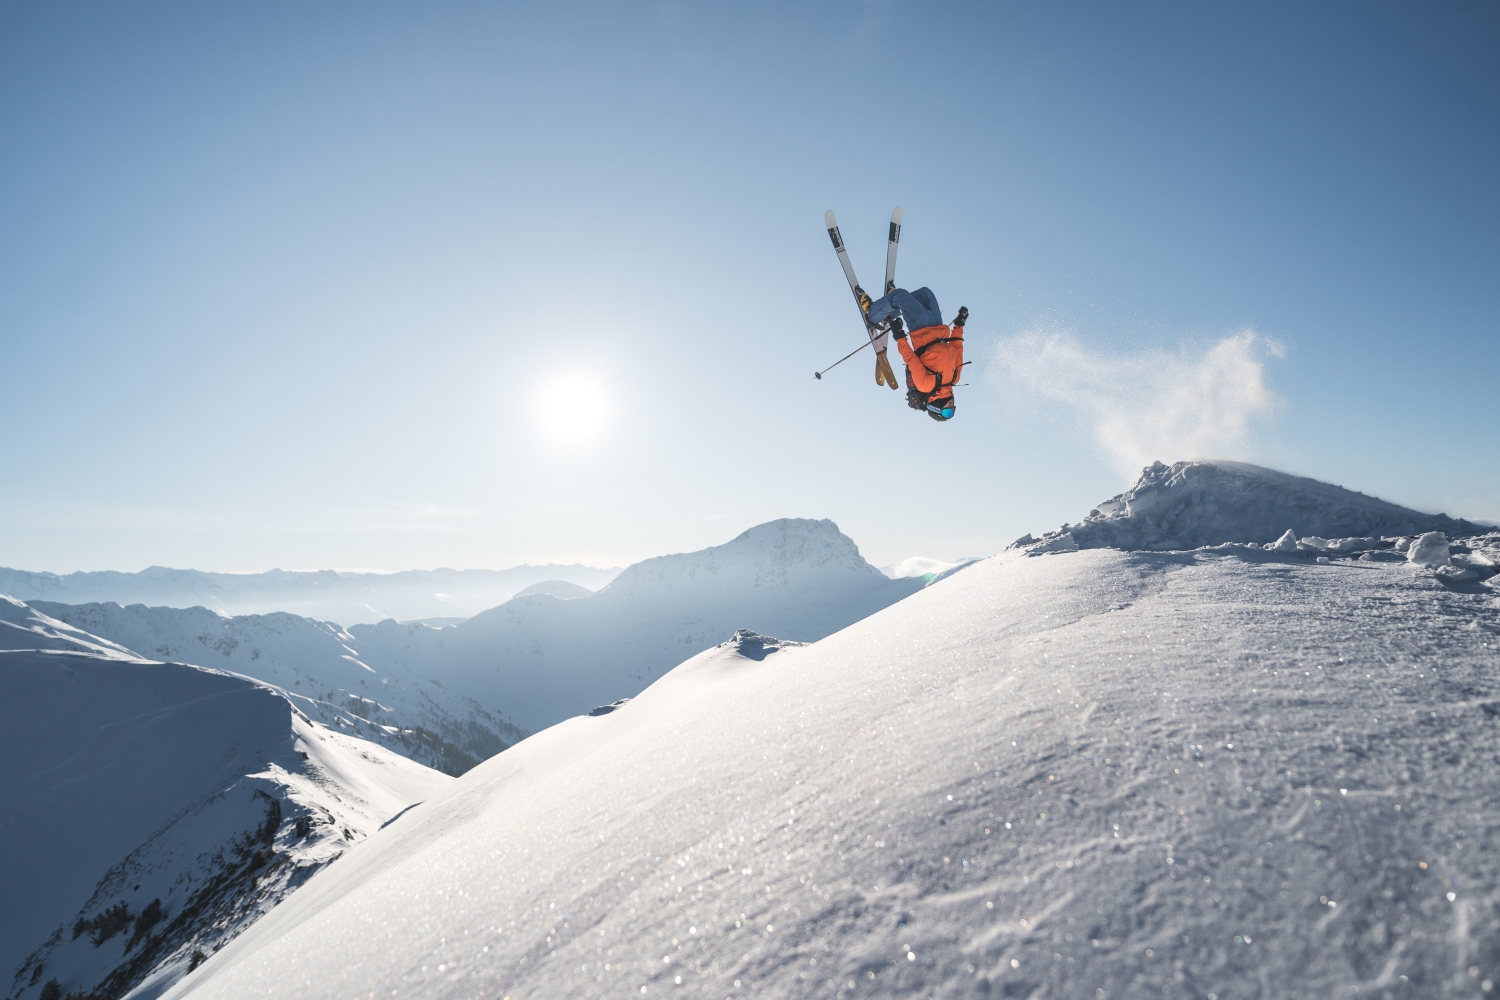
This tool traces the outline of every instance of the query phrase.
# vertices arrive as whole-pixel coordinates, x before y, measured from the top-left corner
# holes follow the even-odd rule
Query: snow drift
[[[0,651],[0,858],[0,967],[13,975],[5,995],[34,997],[47,988],[108,1000],[135,988],[139,997],[155,996],[318,870],[405,808],[438,792],[451,779],[365,742],[331,732],[295,712],[282,691],[240,676],[182,665],[40,648]]]
[[[173,996],[431,997],[995,997],[1478,996],[1500,979],[1500,859],[1487,847],[1500,807],[1491,768],[1500,746],[1500,595],[1489,583],[1453,583],[1411,563],[1274,551],[1261,543],[1173,552],[1094,550],[996,556],[807,647],[744,638],[699,654],[614,711],[565,721],[484,763],[328,870],[180,984]],[[1316,510],[1311,489],[1277,502],[1333,534],[1346,523],[1347,496],[1327,486],[1330,510]],[[1211,522],[1237,495],[1202,492],[1160,533]],[[1368,517],[1409,517],[1372,505]],[[1360,532],[1394,526],[1365,519]]]

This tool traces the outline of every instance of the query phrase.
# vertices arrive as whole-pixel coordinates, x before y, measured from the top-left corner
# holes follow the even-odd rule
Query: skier
[[[937,301],[930,289],[923,287],[911,292],[898,288],[871,304],[867,313],[868,323],[877,328],[888,325],[906,365],[907,402],[911,408],[924,411],[933,419],[941,422],[952,418],[956,410],[952,391],[963,366],[963,330],[968,314],[967,306],[961,308],[951,327],[943,322]],[[911,327],[909,337],[902,321]]]

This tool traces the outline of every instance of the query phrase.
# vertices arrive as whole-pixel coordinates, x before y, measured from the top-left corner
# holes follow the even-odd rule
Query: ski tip
[[[903,207],[897,206],[894,210],[891,217],[891,221],[899,225],[902,221],[903,215]]]
[[[825,225],[830,229],[836,226],[835,212],[831,209],[830,209],[825,212]]]

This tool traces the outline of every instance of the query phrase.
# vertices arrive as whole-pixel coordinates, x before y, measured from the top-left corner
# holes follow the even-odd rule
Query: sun
[[[577,445],[590,443],[602,437],[607,426],[610,409],[608,395],[602,382],[592,376],[575,375],[547,382],[533,400],[531,413],[542,429],[544,438],[555,444]]]

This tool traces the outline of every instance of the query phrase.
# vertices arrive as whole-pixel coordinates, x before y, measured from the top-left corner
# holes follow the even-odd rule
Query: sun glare
[[[533,412],[543,429],[543,436],[552,443],[574,445],[591,443],[603,435],[609,414],[608,398],[603,385],[599,380],[586,376],[571,376],[547,384],[534,400]]]

